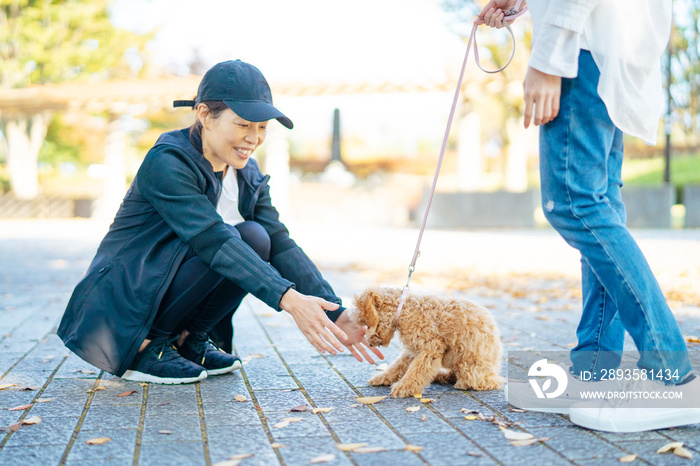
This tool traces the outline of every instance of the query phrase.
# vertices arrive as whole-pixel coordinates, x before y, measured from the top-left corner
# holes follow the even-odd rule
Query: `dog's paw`
[[[441,371],[435,378],[432,382],[439,384],[454,384],[458,381],[456,375],[452,372],[445,371]]]
[[[455,384],[455,388],[462,390],[474,390],[479,391],[500,390],[505,382],[505,380],[502,376],[498,375],[494,375],[485,377],[477,382],[468,383],[462,380],[458,380]]]
[[[368,381],[368,385],[377,386],[386,386],[391,385],[394,381],[387,377],[385,373],[379,373],[374,376]]]
[[[411,397],[417,394],[423,393],[421,388],[412,387],[404,384],[399,383],[395,383],[392,387],[390,394],[392,398],[402,398]]]

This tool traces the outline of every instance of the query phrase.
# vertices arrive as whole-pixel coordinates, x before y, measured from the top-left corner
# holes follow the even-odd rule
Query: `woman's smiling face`
[[[229,108],[224,109],[216,118],[211,115],[205,105],[199,105],[197,112],[203,126],[202,133],[202,141],[204,157],[211,163],[215,171],[221,171],[228,165],[236,169],[243,169],[255,150],[264,142],[268,121],[258,122],[250,122],[237,115]]]

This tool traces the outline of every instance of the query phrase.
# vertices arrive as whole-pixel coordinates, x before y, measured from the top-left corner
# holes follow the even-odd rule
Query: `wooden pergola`
[[[124,164],[124,135],[120,133],[118,117],[126,113],[140,113],[148,109],[171,108],[173,100],[194,98],[201,76],[191,75],[180,77],[176,76],[136,79],[37,85],[19,89],[0,90],[0,120],[6,143],[7,163],[14,195],[20,199],[32,199],[38,195],[38,180],[37,155],[45,137],[49,114],[53,112],[77,111],[100,112],[110,114],[115,124],[111,125],[105,146],[105,164],[109,167],[110,179],[105,181],[105,196],[120,200],[124,190],[125,169]],[[457,80],[446,78],[444,82],[319,82],[313,83],[291,82],[270,82],[273,95],[286,97],[430,92],[453,91]],[[484,83],[483,77],[469,80],[469,88],[463,86],[462,92],[469,95],[477,95]]]

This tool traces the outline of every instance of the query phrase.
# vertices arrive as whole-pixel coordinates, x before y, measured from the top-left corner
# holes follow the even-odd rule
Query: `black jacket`
[[[251,158],[245,168],[238,171],[239,209],[245,220],[254,220],[263,226],[271,238],[271,260],[267,264],[244,242],[229,231],[215,209],[221,192],[222,172],[215,173],[211,165],[189,140],[188,129],[164,133],[146,156],[88,270],[73,292],[57,332],[68,348],[86,361],[110,373],[121,376],[127,369],[149,331],[160,303],[189,247],[214,270],[278,311],[281,297],[290,288],[340,304],[340,300],[312,262],[290,237],[271,201],[268,184],[269,176],[264,176]],[[327,313],[333,322],[342,313],[342,308]]]

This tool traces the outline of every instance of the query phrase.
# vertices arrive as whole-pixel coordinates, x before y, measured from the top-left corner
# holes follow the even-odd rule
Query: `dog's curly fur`
[[[468,300],[449,299],[436,296],[421,296],[409,295],[397,322],[395,318],[402,290],[392,288],[369,288],[354,299],[355,309],[352,316],[358,324],[368,326],[366,337],[371,346],[387,346],[397,330],[404,350],[400,357],[385,371],[376,375],[369,380],[369,385],[392,385],[391,397],[406,397],[421,393],[431,382],[444,383],[454,383],[456,388],[474,390],[499,390],[505,380],[500,374],[502,350],[499,331],[493,317],[485,308]]]

